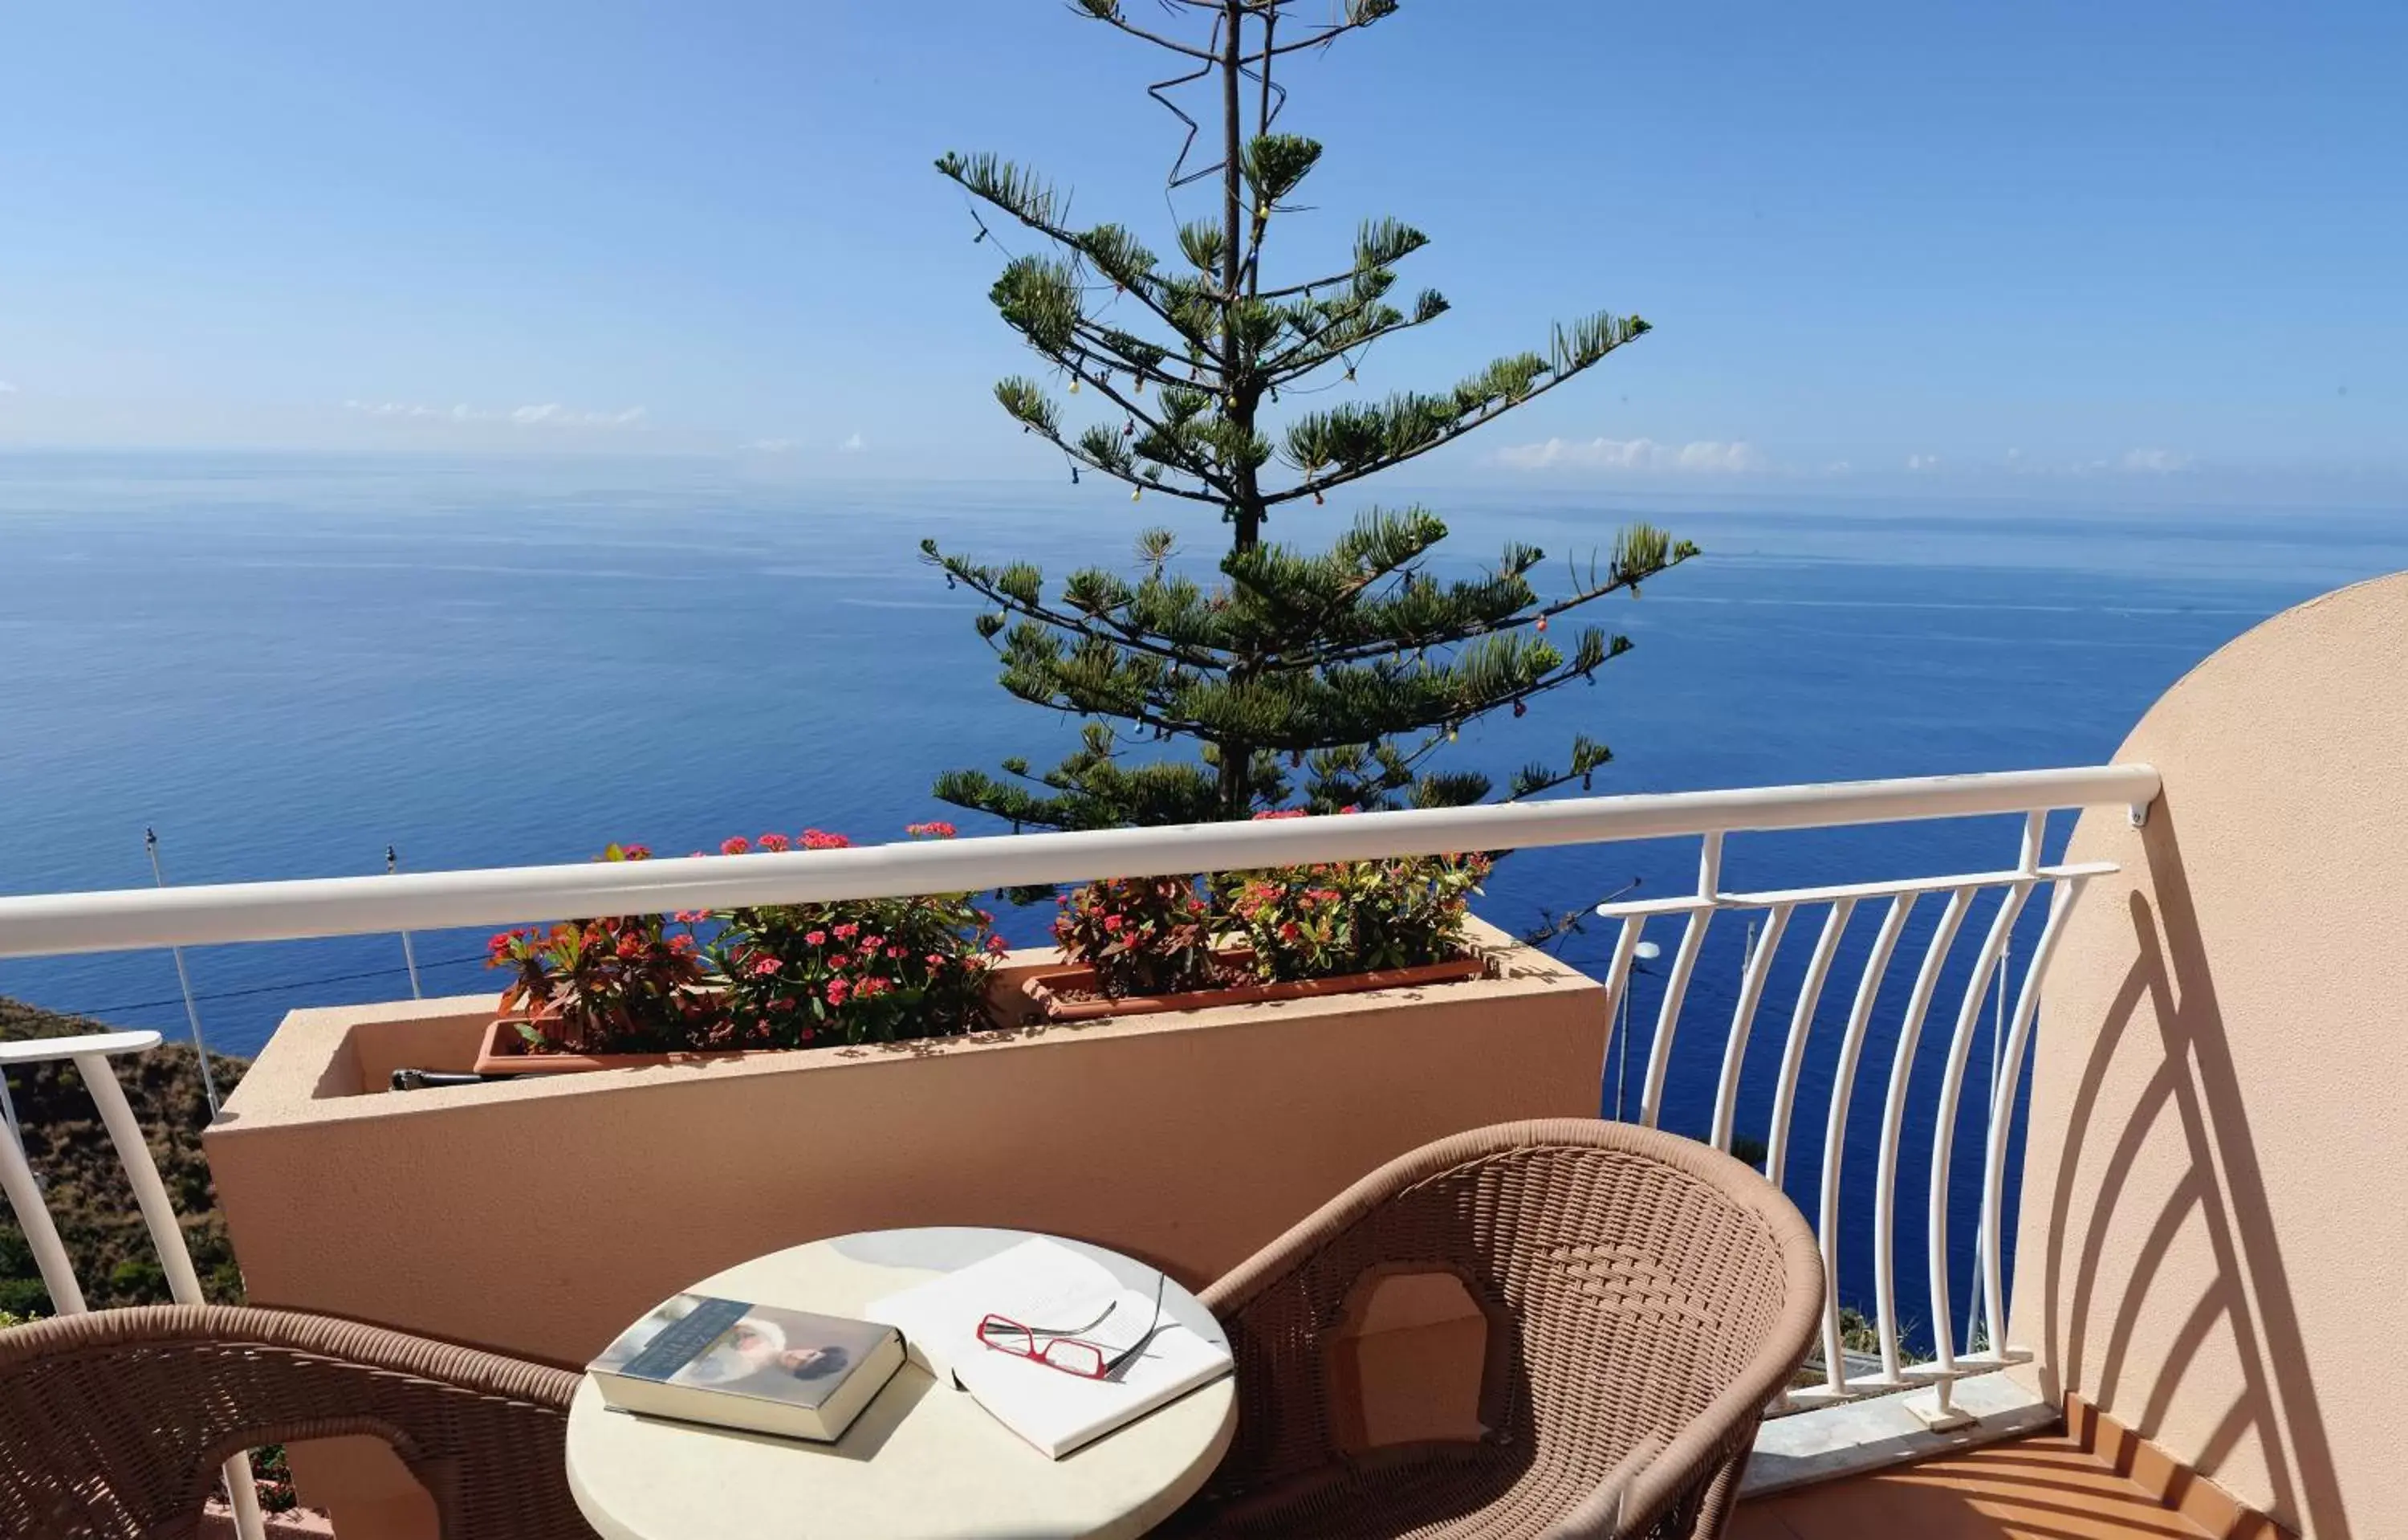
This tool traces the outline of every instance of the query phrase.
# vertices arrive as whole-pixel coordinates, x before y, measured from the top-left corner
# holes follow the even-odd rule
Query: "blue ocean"
[[[177,884],[381,871],[390,845],[408,870],[579,860],[616,839],[673,853],[810,825],[873,842],[946,811],[927,795],[937,770],[1066,751],[1077,727],[1004,696],[971,622],[976,607],[918,559],[922,538],[986,558],[1125,565],[1140,512],[1105,488],[1025,483],[795,483],[750,478],[719,462],[30,453],[0,458],[0,892],[147,885],[144,829],[156,828],[166,875]],[[2408,521],[2392,512],[2099,512],[2013,503],[1729,508],[1492,488],[1419,493],[1454,528],[1444,569],[1471,570],[1512,537],[1575,559],[1631,517],[1654,518],[1702,545],[1704,557],[1590,613],[1637,644],[1598,678],[1463,734],[1455,762],[1503,775],[1588,730],[1614,749],[1599,794],[2104,762],[2152,700],[2205,655],[2271,613],[2340,584],[2408,566]],[[195,950],[186,958],[211,1047],[254,1052],[288,1009],[408,995],[397,937]],[[2014,819],[1733,839],[1725,885],[1756,887],[2005,868],[2014,859]],[[1638,882],[1635,897],[1674,895],[1695,881],[1695,842],[1526,853],[1503,863],[1480,908],[1517,931]],[[168,956],[0,961],[0,993],[181,1037],[188,1029]],[[1828,996],[1788,1186],[1812,1210],[1830,1049],[1848,989]],[[1718,923],[1692,986],[1689,1029],[1727,1018],[1747,938]],[[427,994],[487,990],[479,934],[414,939]],[[1719,1030],[1676,1059],[1664,1121],[1701,1133],[1721,1054]],[[1911,922],[1866,1055],[1866,1085],[1885,1072],[1907,978],[1941,905]],[[1781,1035],[1776,1024],[1749,1054],[1741,1130],[1762,1134]],[[1849,1192],[1870,1184],[1880,1097],[1858,1095],[1849,1132]],[[1769,999],[1784,1016],[1813,931],[1803,920],[1775,959]],[[1143,521],[1173,521],[1200,562],[1223,537],[1211,517],[1147,505]],[[1560,939],[1566,957],[1600,964],[1612,938],[1597,924]],[[1634,986],[1633,1102],[1657,981]],[[1833,980],[1853,980],[1878,915],[1855,924]],[[1337,525],[1336,506],[1271,534],[1318,540]],[[1920,1255],[1919,1204],[1908,1201],[1899,1256]],[[1901,1179],[1918,1192],[1926,1161],[1912,1140]],[[1936,1076],[1941,1048],[1928,1033],[1917,1073]],[[1042,916],[1021,912],[1006,930],[1034,940]],[[1939,998],[1957,999],[1972,944]]]

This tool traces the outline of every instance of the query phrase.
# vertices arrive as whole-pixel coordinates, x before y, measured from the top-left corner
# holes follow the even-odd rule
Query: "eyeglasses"
[[[1115,1350],[1082,1338],[1081,1333],[1096,1331],[1120,1308],[1118,1301],[1092,1319],[1074,1328],[1054,1329],[1031,1326],[999,1315],[987,1314],[978,1327],[978,1337],[986,1347],[1026,1359],[1063,1373],[1092,1379],[1108,1379],[1140,1356],[1160,1329],[1162,1303],[1167,1275],[1158,1274],[1152,1317],[1145,1331],[1127,1347]]]

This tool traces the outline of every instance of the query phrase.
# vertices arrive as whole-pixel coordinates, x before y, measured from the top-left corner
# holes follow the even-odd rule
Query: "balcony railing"
[[[1651,917],[1681,921],[1645,1066],[1639,1119],[1657,1123],[1675,1053],[1720,1051],[1710,1140],[1733,1146],[1742,1064],[1784,939],[1821,917],[1788,1016],[1766,1144],[1766,1173],[1780,1184],[1819,1110],[1824,1129],[1817,1221],[1828,1286],[1821,1385],[1792,1397],[1805,1405],[1922,1384],[1936,1385],[1944,1413],[1952,1381],[2020,1358],[2000,1342],[2007,1303],[2000,1232],[2018,1074],[2034,1026],[2037,1000],[2064,917],[2086,881],[2112,867],[2042,864],[2046,815],[2055,811],[2123,805],[2139,820],[2159,789],[2154,768],[2123,765],[1368,813],[1345,817],[1006,837],[791,853],[0,898],[0,957],[204,945],[544,921],[570,914],[666,912],[1043,885],[1114,876],[1185,873],[1478,849],[1510,850],[1691,836],[1700,842],[1697,886],[1682,897],[1601,906],[1620,926],[1606,973],[1609,1011],[1623,1013],[1643,927]],[[1992,871],[1752,893],[1723,890],[1725,842],[1733,834],[2002,815],[2023,819],[2014,865]],[[1848,1115],[1881,991],[1914,909],[1928,899],[1944,905],[1917,965],[1885,1079],[1872,1227],[1879,1371],[1850,1375],[1841,1340],[1841,1178]],[[1926,1245],[1934,1359],[1907,1363],[1898,1296],[1897,1210],[1912,1071],[1944,970],[1976,905],[1996,898],[1968,983],[1945,1022],[1947,1057],[1932,1115]],[[1949,1293],[1949,1169],[1981,1008],[2021,916],[2045,885],[2046,922],[2024,959],[1984,1118],[1977,1287],[1970,1291],[1961,1349]],[[154,1044],[155,1033],[0,1045],[9,1061],[65,1055],[82,1061],[180,1299],[191,1270],[156,1179],[102,1056]],[[1825,1106],[1809,1109],[1808,1041],[1852,917],[1878,907],[1881,919],[1850,1002]],[[1761,922],[1728,1022],[1710,1027],[1690,1008],[1692,978],[1711,923],[1733,911]],[[16,1139],[0,1140],[0,1171],[59,1309],[81,1304]]]

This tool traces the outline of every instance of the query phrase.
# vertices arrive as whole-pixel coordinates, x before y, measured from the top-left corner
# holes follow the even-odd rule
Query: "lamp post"
[[[1627,977],[1622,983],[1618,1006],[1620,1019],[1616,1027],[1617,1058],[1614,1117],[1618,1122],[1624,1118],[1627,1065],[1630,986]],[[1629,971],[1632,975],[1652,973],[1643,964],[1661,957],[1661,948],[1655,943],[1643,940],[1636,943]]]

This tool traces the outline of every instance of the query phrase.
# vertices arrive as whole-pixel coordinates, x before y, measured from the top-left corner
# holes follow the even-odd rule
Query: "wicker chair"
[[[1205,1489],[1174,1521],[1175,1533],[1213,1536],[1512,1537],[1712,1537],[1724,1529],[1763,1409],[1794,1374],[1819,1324],[1823,1277],[1812,1232],[1791,1204],[1750,1168],[1693,1141],[1622,1124],[1562,1119],[1497,1126],[1432,1144],[1375,1172],[1211,1288],[1202,1297],[1227,1328],[1237,1358],[1240,1417],[1234,1448]],[[1410,1444],[1348,1455],[1339,1441],[1327,1348],[1352,1297],[1383,1274],[1452,1273],[1489,1319],[1478,1441]]]
[[[187,1540],[195,1533],[223,1461],[246,1446],[368,1433],[388,1441],[433,1496],[446,1540],[593,1540],[566,1488],[563,1452],[574,1374],[329,1317],[266,1310],[180,1305],[110,1310],[42,1321],[0,1332],[0,1533],[54,1540]]]

